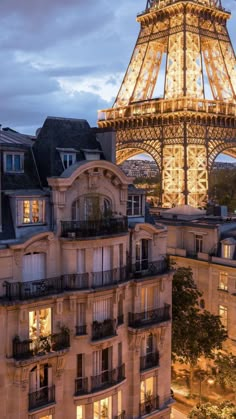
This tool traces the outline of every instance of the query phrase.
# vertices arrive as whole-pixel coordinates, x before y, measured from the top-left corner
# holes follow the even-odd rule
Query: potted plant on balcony
[[[108,419],[108,406],[104,403],[103,403],[101,411],[101,417],[105,419]]]
[[[150,390],[148,390],[145,394],[145,407],[146,413],[150,413],[152,411],[153,405],[153,396]]]

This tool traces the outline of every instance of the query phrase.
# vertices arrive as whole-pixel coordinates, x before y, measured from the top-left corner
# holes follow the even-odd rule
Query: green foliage
[[[236,418],[236,406],[232,402],[226,401],[219,404],[220,405],[215,405],[210,403],[202,404],[201,406],[195,407],[192,409],[188,416],[191,419],[232,419]]]
[[[232,389],[235,394],[235,398],[236,396],[236,357],[232,354],[227,354],[219,353],[215,361],[215,364],[217,368],[217,373],[216,378],[219,383],[224,385],[229,388],[233,388]]]
[[[203,356],[207,358],[212,358],[214,349],[222,349],[222,343],[227,337],[226,331],[221,323],[219,315],[218,317],[205,310],[201,311],[198,304],[198,300],[202,293],[197,289],[193,279],[191,268],[179,268],[175,273],[173,279],[173,306],[172,317],[173,321],[172,326],[172,350],[173,358],[177,359],[181,362],[189,364],[191,368],[196,365],[199,357]]]
[[[236,169],[224,168],[226,169],[221,169],[217,170],[215,169],[210,173],[209,180],[209,194],[210,198],[215,200],[221,205],[227,205],[230,211],[234,211],[236,208]]]

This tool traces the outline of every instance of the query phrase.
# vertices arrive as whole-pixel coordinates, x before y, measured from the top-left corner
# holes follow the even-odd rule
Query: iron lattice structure
[[[117,138],[117,163],[143,151],[149,153],[156,161],[161,172],[162,184],[162,206],[167,207],[183,204],[189,204],[197,207],[205,204],[207,200],[208,184],[208,174],[217,155],[222,152],[236,157],[236,58],[227,29],[227,21],[231,14],[223,8],[220,0],[148,0],[146,10],[137,17],[141,29],[129,65],[113,107],[99,112],[98,123],[99,128],[115,128]],[[154,99],[154,90],[162,77],[160,69],[165,59],[164,90],[163,98]],[[206,99],[205,91],[208,85],[212,91],[212,100]]]

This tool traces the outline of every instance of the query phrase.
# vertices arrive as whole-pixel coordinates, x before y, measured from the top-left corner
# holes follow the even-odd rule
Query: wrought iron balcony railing
[[[86,377],[84,378],[76,378],[75,381],[75,396],[83,395],[88,393],[88,378]]]
[[[11,301],[16,300],[24,300],[33,298],[37,298],[45,296],[64,292],[70,290],[80,290],[89,288],[89,277],[88,273],[79,274],[78,273],[74,274],[70,274],[64,275],[58,277],[35,280],[24,282],[5,282],[4,285],[6,289],[6,295],[7,299]]]
[[[44,354],[69,348],[70,346],[70,337],[69,333],[62,331],[64,332],[52,334],[48,336],[43,336],[39,337],[35,340],[29,339],[22,341],[21,342],[18,336],[13,339],[13,356],[16,360],[20,360],[27,359],[40,354]]]
[[[102,322],[94,321],[92,325],[92,339],[93,341],[106,338],[113,336],[116,336],[116,320],[111,319],[107,319]]]
[[[91,391],[96,391],[102,388],[106,388],[117,384],[125,379],[125,364],[122,364],[122,365],[112,370],[103,371],[101,374],[94,376],[91,377]]]
[[[142,371],[150,368],[157,367],[159,364],[159,353],[157,352],[151,352],[153,353],[148,353],[147,355],[140,357],[140,370]]]
[[[152,397],[148,397],[143,401],[145,402],[140,403],[140,417],[144,416],[145,415],[149,414],[154,411],[158,409],[159,409],[159,396],[153,397],[155,396],[150,396]]]
[[[170,320],[170,305],[166,304],[164,307],[158,308],[152,310],[146,311],[139,313],[133,313],[129,312],[128,323],[129,326],[135,328],[143,327],[147,325],[156,324],[164,322]]]
[[[97,288],[105,286],[113,285],[121,283],[126,281],[129,280],[129,273],[126,266],[125,267],[117,268],[111,270],[100,272],[96,272],[92,273],[92,288]]]
[[[76,326],[76,335],[79,336],[86,335],[87,333],[87,326],[85,325],[78,325],[80,326]]]
[[[153,261],[149,262],[148,260],[139,261],[132,265],[130,271],[131,278],[140,278],[152,276],[162,274],[169,271],[168,270],[169,268],[167,260],[163,259],[164,260]]]
[[[109,217],[98,220],[78,221],[61,221],[61,237],[73,239],[80,238],[84,238],[102,236],[108,236],[116,234],[127,233],[128,231],[128,224],[127,217],[123,216],[118,217]]]
[[[125,411],[123,410],[120,414],[115,416],[114,419],[125,419]]]
[[[51,403],[55,403],[55,387],[54,385],[50,387],[43,387],[36,391],[31,393],[29,393],[29,410],[40,408]]]

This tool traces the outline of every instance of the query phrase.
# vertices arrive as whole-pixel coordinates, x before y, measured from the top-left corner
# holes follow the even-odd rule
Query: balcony
[[[6,298],[11,301],[18,300],[25,300],[34,298],[38,298],[54,294],[63,293],[64,291],[89,289],[89,277],[88,273],[79,274],[77,273],[75,274],[70,274],[59,276],[60,277],[49,278],[24,282],[5,282],[4,285],[6,289]]]
[[[70,337],[69,333],[63,331],[63,332],[55,334],[50,335],[45,337],[41,336],[35,340],[29,339],[22,341],[21,342],[18,336],[13,339],[13,358],[17,360],[21,360],[28,359],[34,356],[46,354],[46,353],[58,351],[66,349],[70,347]]]
[[[88,393],[88,379],[87,377],[85,378],[76,378],[75,381],[75,396],[78,396],[83,395]]]
[[[112,370],[103,371],[101,374],[94,376],[91,377],[91,390],[92,392],[97,391],[101,389],[113,386],[117,384],[125,379],[125,364],[122,364],[122,365]]]
[[[111,319],[107,319],[102,322],[94,321],[92,325],[92,341],[94,341],[110,337],[115,336],[116,336],[116,320]]]
[[[167,260],[163,259],[163,260],[154,261],[150,262],[147,260],[137,262],[131,266],[131,270],[130,274],[131,278],[140,278],[153,276],[162,274],[168,272],[168,268],[169,269]]]
[[[114,417],[114,419],[125,419],[125,411],[123,410],[120,414]]]
[[[98,220],[78,221],[61,221],[61,237],[65,238],[76,239],[88,238],[92,237],[103,236],[111,236],[128,232],[128,224],[127,217],[123,216],[124,217],[109,217],[102,219]]]
[[[142,417],[145,415],[149,414],[154,411],[158,409],[159,409],[159,396],[153,397],[155,396],[150,396],[152,397],[147,397],[144,402],[140,403],[140,417]]]
[[[152,353],[148,353],[147,355],[140,357],[140,371],[142,371],[159,366],[159,354],[158,352],[154,352]]]
[[[54,385],[50,387],[43,387],[39,390],[32,393],[29,393],[29,410],[37,409],[43,407],[47,405],[55,402],[55,387]]]
[[[76,326],[76,336],[82,336],[87,334],[87,326],[85,325],[79,325],[81,326]]]
[[[124,324],[124,316],[125,315],[122,314],[118,315],[117,320],[117,322],[118,326]]]
[[[125,281],[129,280],[129,274],[127,270],[127,269],[126,265],[125,267],[118,268],[111,270],[100,272],[96,272],[92,273],[92,288],[97,288],[112,285],[114,285],[125,282]]]
[[[170,305],[166,305],[163,307],[139,313],[133,313],[129,312],[128,321],[128,323],[129,327],[136,328],[141,328],[147,326],[161,323],[170,320]]]

